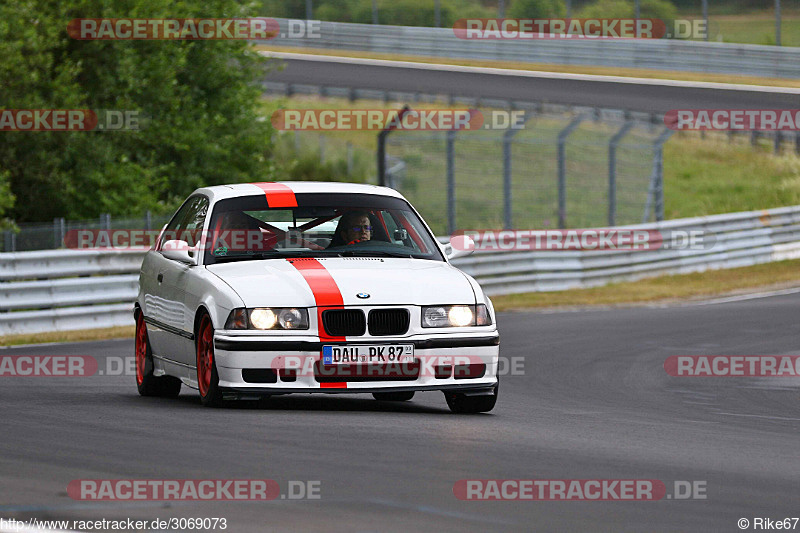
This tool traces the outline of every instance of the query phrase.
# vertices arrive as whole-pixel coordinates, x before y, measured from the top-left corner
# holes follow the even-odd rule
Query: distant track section
[[[273,82],[320,85],[334,87],[371,89],[389,91],[430,93],[472,98],[488,98],[621,109],[662,114],[673,109],[794,109],[800,107],[800,88],[793,88],[680,81],[488,68],[290,53],[263,52],[285,64],[285,68],[269,72],[267,80]]]

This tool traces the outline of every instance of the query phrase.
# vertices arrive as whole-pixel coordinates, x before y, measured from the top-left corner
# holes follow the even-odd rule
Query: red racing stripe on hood
[[[298,206],[294,192],[286,185],[274,182],[260,182],[252,184],[263,190],[266,196],[267,201],[269,208],[294,207]]]
[[[311,258],[303,258],[299,259],[287,259],[301,274],[310,288],[314,296],[317,309],[317,316],[320,341],[346,341],[345,337],[328,335],[322,324],[322,312],[329,309],[343,309],[343,297],[337,284],[325,267],[318,260]]]

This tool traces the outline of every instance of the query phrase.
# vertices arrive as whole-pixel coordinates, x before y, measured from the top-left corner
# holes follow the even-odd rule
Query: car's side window
[[[194,246],[199,239],[207,213],[209,204],[208,199],[202,196],[196,196],[187,201],[179,210],[167,226],[160,240],[158,250],[160,251],[165,241],[174,239],[187,241],[190,246]]]

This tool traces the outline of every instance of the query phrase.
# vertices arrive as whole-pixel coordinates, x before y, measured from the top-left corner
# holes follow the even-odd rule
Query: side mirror
[[[191,247],[189,245],[186,241],[178,240],[168,240],[163,244],[161,254],[168,259],[191,265],[197,265],[198,250]]]
[[[457,235],[452,237],[449,243],[444,246],[444,252],[447,258],[450,260],[469,255],[474,252],[475,246],[474,240],[469,235]]]

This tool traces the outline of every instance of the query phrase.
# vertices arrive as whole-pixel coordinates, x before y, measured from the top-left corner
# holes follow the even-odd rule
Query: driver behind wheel
[[[344,214],[340,220],[337,229],[337,233],[346,244],[348,245],[371,240],[373,230],[368,212],[351,211]]]

